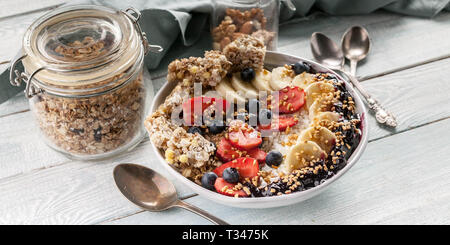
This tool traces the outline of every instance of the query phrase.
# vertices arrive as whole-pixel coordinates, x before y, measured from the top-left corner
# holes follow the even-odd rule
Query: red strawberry
[[[283,131],[287,129],[287,127],[291,127],[297,124],[299,120],[291,116],[284,115],[280,115],[277,119],[275,118],[272,119],[272,123],[267,125],[259,125],[258,128],[260,130],[267,130],[272,129],[278,131]],[[278,121],[278,123],[275,122]]]
[[[217,147],[217,151],[216,153],[220,160],[221,160],[224,162],[228,162],[240,157],[240,155],[237,149],[233,147],[229,141],[227,139],[223,138],[222,138]]]
[[[214,186],[217,192],[221,194],[229,196],[233,196],[233,197],[237,195],[239,197],[246,197],[248,196],[245,191],[241,190],[233,190],[233,189],[235,186],[235,184],[233,184],[226,182],[222,177],[221,179],[220,177],[216,179]]]
[[[183,103],[182,107],[183,111],[183,118],[186,124],[190,126],[194,124],[195,120],[195,116],[200,117],[202,117],[205,110],[212,105],[217,106],[218,110],[222,109],[225,113],[230,106],[230,105],[226,100],[218,98],[210,97],[194,97],[192,98],[191,98],[187,101]],[[197,105],[199,109],[195,109],[195,105]]]
[[[273,93],[279,93],[278,96],[273,95],[275,96],[273,97],[278,99],[274,101],[274,108],[278,108],[280,114],[281,113],[292,113],[298,111],[305,103],[305,94],[304,90],[296,86],[288,86],[276,92]]]
[[[255,148],[248,151],[242,151],[232,146],[232,145],[227,139],[223,138],[222,138],[217,147],[217,151],[216,154],[220,160],[224,162],[228,162],[238,158],[242,156],[248,156],[256,159],[260,164],[264,164],[265,163],[265,159],[267,154],[262,150],[258,148]]]
[[[240,120],[235,120],[230,123],[228,135],[228,138],[231,144],[236,147],[243,150],[250,150],[257,147],[262,143],[262,139],[260,133],[252,127]]]
[[[265,160],[267,155],[268,154],[259,148],[255,148],[247,152],[247,156],[248,155],[252,158],[256,159],[260,165],[261,165],[265,164]]]
[[[236,168],[238,171],[241,178],[250,178],[250,179],[258,175],[259,169],[259,165],[257,159],[249,157],[241,157],[234,160],[221,165],[214,170],[212,171],[215,173],[220,177],[221,177],[224,170],[229,167]]]

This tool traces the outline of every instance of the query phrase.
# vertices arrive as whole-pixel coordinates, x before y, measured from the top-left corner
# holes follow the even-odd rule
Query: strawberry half
[[[235,184],[233,184],[226,182],[222,177],[221,179],[220,177],[216,179],[214,186],[217,192],[224,195],[231,196],[246,197],[248,196],[245,191],[241,190],[233,190],[233,189],[235,186]]]
[[[288,86],[278,91],[273,92],[278,94],[279,92],[278,97],[274,95],[273,97],[279,99],[277,99],[273,102],[274,104],[274,108],[278,108],[280,114],[281,113],[292,113],[297,111],[301,109],[301,108],[305,103],[305,94],[304,90],[296,86]]]
[[[240,153],[227,139],[223,138],[222,138],[217,147],[217,151],[216,154],[220,160],[221,160],[224,162],[228,162],[240,157]]]
[[[286,127],[291,127],[297,124],[298,123],[298,119],[291,116],[284,115],[280,115],[277,119],[275,118],[272,119],[272,123],[267,125],[259,125],[258,128],[260,130],[269,130],[271,129],[277,131],[284,131],[288,128]],[[277,121],[278,121],[278,123],[274,123]]]
[[[191,126],[194,124],[196,116],[198,117],[202,117],[204,112],[208,107],[213,106],[217,106],[217,111],[221,110],[225,113],[231,105],[225,100],[220,98],[208,97],[193,97],[186,101],[182,104],[183,114],[183,118],[186,124],[187,125]],[[195,109],[196,104],[198,107],[198,109]]]
[[[243,150],[250,150],[259,146],[262,142],[261,136],[259,132],[249,125],[240,120],[235,120],[230,122],[230,125],[228,131],[228,138],[231,144],[236,147]]]
[[[229,167],[236,168],[238,171],[241,178],[250,178],[250,179],[258,175],[259,169],[259,165],[257,159],[249,157],[241,157],[232,161],[225,163],[213,170],[213,172],[217,174],[220,177],[222,177],[222,174],[225,169]]]
[[[233,146],[227,139],[223,138],[222,138],[217,147],[217,151],[216,154],[219,159],[224,162],[228,162],[243,156],[248,156],[256,159],[260,164],[264,164],[267,153],[262,150],[258,148],[255,148],[248,151],[242,150],[240,150]]]
[[[247,152],[247,156],[248,155],[252,158],[256,159],[260,165],[264,165],[266,159],[267,153],[259,148],[255,148]]]

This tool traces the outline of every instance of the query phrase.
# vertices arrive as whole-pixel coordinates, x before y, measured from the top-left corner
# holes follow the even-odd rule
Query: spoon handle
[[[356,77],[356,71],[357,65],[357,61],[352,59],[351,61],[350,59],[350,72],[352,76]]]
[[[394,115],[387,110],[375,99],[366,92],[366,91],[360,84],[356,77],[349,73],[345,71],[341,70],[349,79],[352,83],[363,96],[365,99],[370,109],[372,109],[375,113],[375,117],[378,122],[382,124],[385,124],[391,127],[396,127],[397,125],[397,121]]]
[[[178,200],[174,205],[174,206],[182,208],[192,212],[201,216],[207,219],[213,223],[219,225],[229,225],[228,223],[222,220],[203,210],[197,207],[185,202]]]

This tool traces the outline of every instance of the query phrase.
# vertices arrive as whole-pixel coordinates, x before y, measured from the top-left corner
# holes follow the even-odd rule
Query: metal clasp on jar
[[[143,32],[138,21],[140,20],[141,15],[140,11],[134,8],[134,7],[130,7],[125,10],[122,10],[122,13],[130,19],[134,25],[141,38],[145,53],[146,55],[149,51],[151,52],[158,53],[164,50],[162,47],[158,45],[153,45],[149,44],[147,37],[145,32]]]
[[[21,72],[17,70],[16,69],[16,65],[23,59],[27,56],[27,55],[23,53],[22,49],[15,58],[11,61],[10,68],[10,83],[14,86],[15,86],[19,87],[23,81],[24,82],[26,83],[26,87],[24,91],[25,95],[27,98],[31,98],[35,95],[39,93],[43,92],[43,90],[34,85],[32,81],[33,77],[39,72],[45,69],[46,69],[46,67],[42,67],[36,70],[30,75],[25,72]]]

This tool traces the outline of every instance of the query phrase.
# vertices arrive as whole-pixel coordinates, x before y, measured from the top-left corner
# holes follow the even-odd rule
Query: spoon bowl
[[[312,52],[315,59],[320,63],[332,69],[339,70],[343,68],[345,60],[344,55],[342,51],[333,41],[323,34],[318,32],[314,32],[311,37],[310,43]]]
[[[151,169],[139,165],[126,163],[127,164],[121,164],[116,166],[113,173],[114,174],[114,178],[119,189],[125,197],[135,204],[149,211],[162,211],[171,207],[178,199],[175,186],[165,178]]]
[[[216,224],[227,225],[228,223],[198,208],[180,200],[178,198],[176,190],[172,183],[154,170],[135,164],[125,163],[117,165],[114,169],[113,174],[116,185],[124,196],[130,201],[148,211],[162,211],[174,207],[178,207],[183,208],[199,215],[207,219]]]
[[[356,62],[360,61],[365,58],[368,54],[370,50],[370,42],[369,35],[366,29],[360,26],[353,26],[345,32],[344,36],[343,36],[341,44],[342,48],[344,54],[347,59],[356,61]]]

